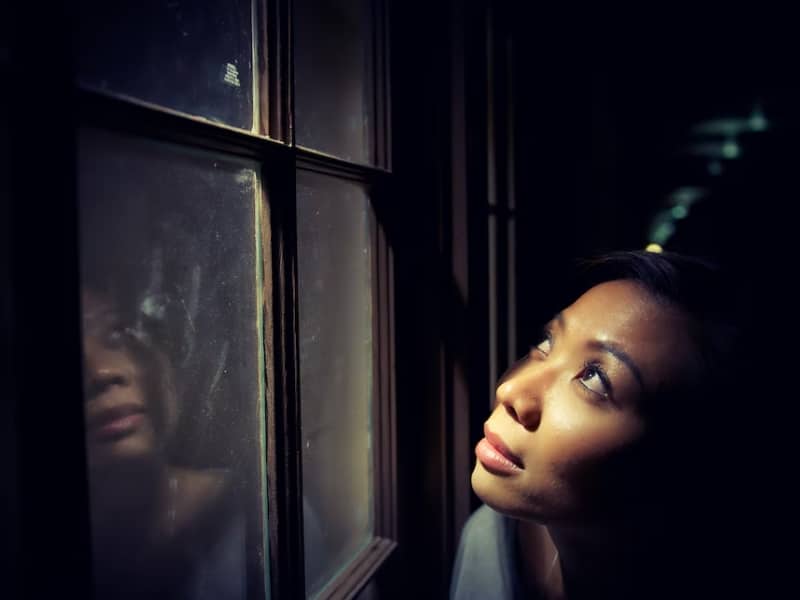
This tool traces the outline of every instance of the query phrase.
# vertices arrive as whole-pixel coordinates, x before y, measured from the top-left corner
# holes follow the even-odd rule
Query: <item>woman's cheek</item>
[[[601,413],[589,407],[585,410],[579,407],[571,409],[553,410],[547,423],[550,433],[543,442],[547,443],[546,453],[550,458],[554,474],[568,478],[570,474],[584,471],[587,466],[596,466],[606,458],[610,459],[636,439],[638,427],[625,414],[608,412]]]
[[[559,480],[564,489],[569,490],[570,505],[579,513],[600,515],[618,509],[628,495],[628,490],[636,487],[641,479],[636,472],[636,461],[631,459],[637,452],[636,440],[640,437],[635,423],[627,423],[619,419],[614,423],[598,423],[592,427],[574,429],[560,439],[559,447],[554,449],[558,458],[553,467],[554,476]]]

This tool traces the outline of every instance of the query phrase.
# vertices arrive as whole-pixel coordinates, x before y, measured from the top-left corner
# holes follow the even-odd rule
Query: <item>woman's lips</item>
[[[484,428],[485,437],[481,439],[476,447],[475,452],[478,459],[488,470],[502,474],[512,474],[520,471],[524,469],[519,458],[512,453],[498,436],[490,431],[486,425]]]
[[[106,441],[118,439],[126,436],[138,429],[146,418],[144,409],[141,405],[128,404],[98,411],[87,416],[87,434],[96,441]]]

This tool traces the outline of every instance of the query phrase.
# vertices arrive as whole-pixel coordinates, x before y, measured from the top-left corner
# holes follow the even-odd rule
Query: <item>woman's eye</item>
[[[111,349],[115,349],[120,348],[123,344],[125,336],[125,332],[120,328],[114,328],[107,332],[105,339],[105,343],[107,347]]]
[[[599,367],[592,365],[587,365],[584,369],[579,378],[580,383],[589,390],[606,398],[609,395],[610,387],[602,371]]]
[[[546,356],[550,353],[552,347],[552,343],[549,337],[545,339],[533,348],[535,350]]]

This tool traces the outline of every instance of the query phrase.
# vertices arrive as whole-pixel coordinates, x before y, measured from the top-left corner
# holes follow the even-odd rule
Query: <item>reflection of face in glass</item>
[[[90,494],[96,593],[97,598],[193,598],[184,591],[213,581],[232,589],[241,589],[242,537],[227,472],[221,470],[188,468],[171,464],[165,448],[174,433],[176,418],[176,399],[172,365],[135,318],[128,317],[106,296],[93,291],[84,291],[82,299],[86,437],[90,477]]]
[[[486,503],[505,514],[546,523],[573,522],[577,520],[599,518],[631,507],[625,501],[641,482],[639,443],[647,438],[648,422],[642,409],[647,394],[682,378],[690,364],[691,348],[686,317],[679,311],[655,300],[642,288],[631,281],[615,280],[595,286],[557,316],[547,327],[545,339],[501,380],[496,392],[497,404],[485,426],[486,438],[475,448],[478,459],[471,479],[474,490]]]
[[[107,468],[118,469],[126,465],[152,461],[157,458],[163,442],[167,422],[172,420],[167,416],[173,409],[173,396],[167,370],[162,356],[129,328],[125,327],[111,303],[93,292],[83,292],[83,337],[85,384],[85,411],[89,464],[93,472]]]

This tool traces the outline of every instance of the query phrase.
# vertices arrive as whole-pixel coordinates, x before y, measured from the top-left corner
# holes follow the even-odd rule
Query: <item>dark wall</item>
[[[396,182],[389,205],[379,208],[379,216],[387,223],[395,260],[396,372],[398,451],[399,547],[395,558],[394,587],[381,589],[381,597],[445,598],[461,526],[472,510],[469,477],[474,460],[472,449],[485,414],[488,373],[486,150],[486,26],[485,3],[428,3],[423,11],[414,3],[397,2],[392,4],[393,168]]]
[[[10,221],[9,198],[9,179],[8,106],[4,97],[0,103],[0,287],[3,291],[0,297],[0,376],[5,383],[0,404],[0,466],[4,480],[0,490],[0,518],[4,524],[0,557],[4,566],[0,572],[4,580],[11,582],[10,587],[15,590],[17,568],[18,530],[17,526],[19,514],[17,491],[17,463],[16,414],[14,403],[10,401],[15,395],[14,389],[15,381],[13,372],[10,368],[12,358],[11,335],[11,299],[8,293],[10,286],[10,264],[9,225]],[[7,65],[0,61],[0,74],[7,75]]]
[[[82,409],[77,254],[77,222],[74,174],[75,153],[69,52],[71,16],[61,4],[47,5],[49,19],[41,19],[41,10],[19,2],[10,5],[9,81],[15,81],[7,96],[9,161],[7,186],[8,246],[7,284],[2,291],[9,330],[3,334],[10,341],[13,387],[4,391],[0,402],[10,403],[15,430],[17,470],[5,482],[16,496],[16,577],[10,581],[11,591],[3,589],[4,596],[15,598],[14,583],[25,589],[25,597],[47,597],[67,590],[80,597],[90,596],[89,524]]]
[[[536,332],[540,323],[564,298],[549,299],[574,258],[614,249],[644,248],[655,213],[668,207],[668,195],[683,186],[703,187],[708,195],[695,204],[664,247],[671,250],[706,256],[738,270],[744,283],[763,277],[765,265],[776,265],[777,232],[789,216],[798,190],[793,166],[799,153],[798,144],[800,85],[791,67],[800,47],[775,49],[764,46],[754,34],[743,40],[737,30],[711,28],[694,37],[684,26],[662,36],[655,30],[609,25],[610,17],[597,22],[591,33],[540,25],[554,17],[523,8],[506,6],[506,26],[514,44],[515,120],[518,227],[518,301],[521,332]],[[744,132],[735,137],[742,153],[734,160],[721,158],[722,172],[715,176],[707,169],[712,157],[692,155],[687,148],[692,144],[723,142],[724,136],[693,136],[691,127],[714,119],[747,118],[758,103],[769,124],[765,132]],[[520,352],[532,341],[520,334]]]
[[[436,590],[427,597],[441,594],[446,566],[447,477],[442,390],[444,385],[442,341],[446,326],[442,318],[449,293],[447,231],[450,213],[447,192],[449,186],[445,164],[449,131],[447,98],[449,85],[449,62],[448,8],[434,4],[424,19],[406,3],[395,3],[392,8],[392,131],[393,168],[397,182],[390,204],[378,208],[379,218],[390,225],[387,233],[393,249],[396,298],[396,385],[398,441],[398,547],[389,571],[381,574],[389,584],[381,589],[381,597],[403,598],[413,589]]]

